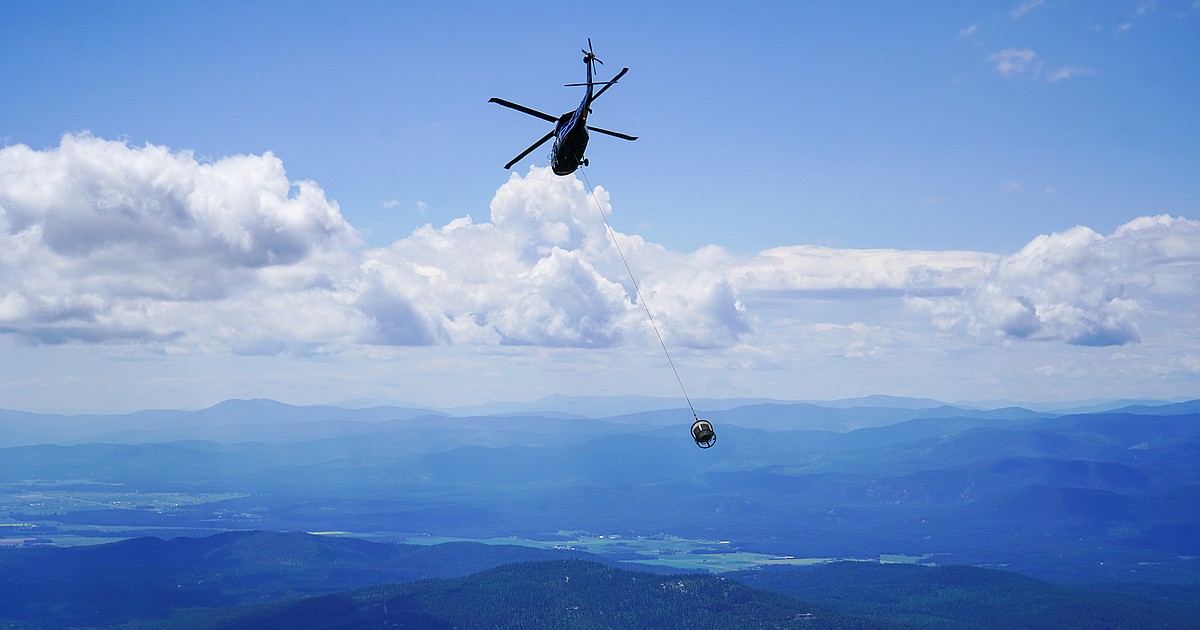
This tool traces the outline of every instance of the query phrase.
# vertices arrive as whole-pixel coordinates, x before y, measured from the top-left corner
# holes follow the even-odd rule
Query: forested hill
[[[161,618],[179,609],[225,607],[328,593],[370,585],[464,576],[510,562],[577,558],[604,562],[601,558],[584,552],[462,542],[429,546],[380,543],[350,538],[311,535],[297,532],[242,531],[224,533],[202,538],[141,538],[106,544],[65,548],[45,547],[0,549],[0,626],[55,628],[116,625],[140,618]]]
[[[235,532],[195,539],[137,539],[88,547],[0,549],[0,628],[357,628],[361,627],[614,628],[993,628],[997,627],[1110,628],[1182,628],[1200,616],[1200,586],[1184,584],[1109,584],[1087,587],[1058,585],[1005,571],[963,566],[934,567],[861,562],[828,564],[810,568],[776,567],[722,574],[666,574],[627,570],[581,552],[471,543],[449,543],[430,546],[389,544],[299,533]]]
[[[838,562],[811,568],[775,567],[730,573],[726,576],[754,587],[775,591],[847,614],[875,618],[927,629],[1050,628],[1061,630],[1103,628],[1193,628],[1200,617],[1200,585],[1123,585],[1122,594],[1109,591],[1119,585],[1083,587],[1058,585],[1011,572],[967,566],[932,567],[909,564],[883,564],[863,562]]]
[[[229,617],[226,610],[208,626],[199,615],[186,620],[196,626],[231,630],[269,628],[376,628],[380,627],[538,629],[634,628],[740,630],[756,628],[799,629],[882,629],[903,627],[889,622],[850,617],[776,593],[751,588],[734,581],[710,575],[662,575],[630,571],[587,561],[568,560],[521,563],[503,566],[465,578],[426,581],[369,588],[250,609]]]

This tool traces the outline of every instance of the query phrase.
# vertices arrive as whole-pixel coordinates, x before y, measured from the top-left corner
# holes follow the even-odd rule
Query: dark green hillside
[[[508,565],[463,578],[374,587],[265,607],[206,626],[197,622],[191,627],[210,627],[225,630],[269,628],[372,628],[383,627],[535,629],[637,628],[739,630],[758,628],[889,628],[893,624],[849,617],[786,597],[715,576],[669,576],[632,572],[591,562],[577,561],[549,561]]]
[[[462,576],[510,562],[559,558],[595,558],[587,553],[459,542],[432,546],[384,544],[355,539],[260,531],[226,533],[198,539],[180,538],[169,540],[142,538],[89,547],[0,549],[0,623],[25,622],[42,628],[116,624],[142,617],[161,617],[176,609],[225,606],[338,591],[367,585]]]
[[[1062,630],[1104,628],[1182,628],[1194,625],[1196,602],[1188,603],[1187,598],[1195,596],[1195,589],[1179,591],[1175,598],[1153,598],[1140,594],[1122,594],[1061,586],[1009,572],[964,566],[931,567],[912,565],[842,562],[811,568],[772,568],[728,574],[733,579],[751,586],[771,590],[838,610],[845,614],[877,618],[922,628],[1053,628]]]

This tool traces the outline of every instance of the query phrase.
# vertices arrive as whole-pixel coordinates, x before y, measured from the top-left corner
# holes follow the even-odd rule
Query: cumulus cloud
[[[536,168],[526,179],[516,175],[497,191],[491,205],[491,222],[477,223],[467,216],[437,229],[429,224],[389,246],[365,252],[363,266],[366,292],[395,296],[413,304],[423,325],[438,342],[459,343],[468,342],[560,346],[605,346],[617,343],[629,327],[625,314],[632,309],[621,286],[609,280],[594,267],[588,254],[604,253],[603,228],[584,219],[596,215],[577,180],[562,178]]]
[[[515,175],[494,195],[488,223],[464,217],[439,228],[427,225],[385,248],[367,249],[316,183],[288,181],[282,162],[272,154],[233,156],[203,163],[190,153],[153,145],[138,147],[81,134],[64,136],[58,147],[39,151],[19,144],[0,150],[0,332],[34,343],[145,344],[169,352],[229,352],[252,354],[335,352],[359,344],[402,345],[469,343],[605,348],[639,338],[648,332],[633,290],[593,203],[579,181],[535,168],[525,177]],[[636,237],[616,234],[629,254],[646,270],[671,257],[684,265],[688,281],[674,285],[656,277],[643,288],[658,304],[667,332],[683,345],[728,345],[749,329],[733,287],[700,256],[671,254]],[[595,199],[610,213],[605,191],[598,187]]]
[[[609,233],[598,212],[613,213],[606,190],[597,186],[594,198],[575,177],[557,177],[545,167],[514,175],[495,192],[485,221],[463,216],[439,227],[428,224],[385,247],[367,248],[317,184],[289,181],[280,159],[269,153],[199,161],[189,152],[103,140],[85,134],[65,136],[58,147],[39,151],[20,145],[0,149],[0,334],[35,344],[137,345],[168,353],[329,354],[378,346],[464,345],[599,348],[645,343],[654,337],[642,307],[649,305],[665,339],[674,348],[744,348],[778,341],[778,321],[795,318],[797,302],[863,304],[872,299],[894,299],[942,331],[989,339],[1059,340],[1084,346],[1136,343],[1149,296],[1174,295],[1196,300],[1200,225],[1188,220],[1154,216],[1133,221],[1105,238],[1084,227],[1039,238],[1010,256],[964,251],[853,250],[793,245],[740,256],[713,245],[683,254],[631,234]],[[798,330],[844,339],[828,352],[854,358],[881,357],[904,332],[872,322],[797,320]],[[612,241],[615,237],[640,283],[638,294]]]
[[[1136,218],[1105,237],[1084,226],[1036,238],[1019,251],[1001,259],[983,283],[958,297],[945,299],[912,298],[909,305],[932,316],[944,331],[961,330],[983,338],[1045,340],[1057,340],[1084,346],[1109,346],[1136,343],[1141,339],[1136,322],[1150,298],[1196,300],[1200,294],[1200,222],[1166,216]]]
[[[641,305],[595,204],[605,213],[611,212],[607,192],[598,186],[594,201],[577,179],[554,176],[550,169],[533,168],[525,177],[515,174],[497,191],[490,205],[490,222],[477,222],[466,216],[437,229],[429,224],[387,247],[366,252],[363,267],[371,273],[364,281],[375,289],[415,302],[435,337],[442,342],[579,347],[606,347],[641,339],[650,332]],[[689,255],[674,254],[637,236],[614,234],[643,282],[641,290],[668,336],[681,345],[700,347],[732,344],[750,328],[734,290],[725,278],[724,257],[703,250]]]
[[[327,293],[335,281],[323,269],[338,265],[359,239],[316,183],[288,181],[281,161],[273,155],[229,157],[205,164],[190,154],[151,145],[139,148],[82,134],[64,136],[59,147],[39,152],[21,144],[0,149],[0,305],[0,330],[42,343],[122,341],[178,342],[192,334],[179,320],[194,317],[192,305],[241,299],[252,292]]]

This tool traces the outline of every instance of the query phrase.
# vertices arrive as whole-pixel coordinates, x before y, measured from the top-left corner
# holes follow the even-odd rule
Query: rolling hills
[[[295,407],[269,401],[233,401],[195,412],[151,411],[121,416],[52,416],[0,411],[0,496],[0,541],[29,549],[0,549],[0,554],[54,551],[37,545],[75,545],[151,536],[200,538],[239,530],[332,531],[375,541],[506,538],[533,547],[574,546],[597,551],[602,559],[638,562],[638,566],[723,571],[781,563],[898,557],[926,564],[1003,568],[1062,586],[1104,582],[1109,591],[1145,595],[1139,583],[1185,589],[1200,580],[1200,403],[1138,404],[1086,413],[964,408],[923,401],[877,399],[861,406],[749,401],[704,413],[717,424],[718,446],[705,452],[694,448],[679,410],[640,411],[606,418],[555,411],[543,415],[517,410],[502,416],[459,416],[408,407]],[[302,576],[282,577],[271,597],[307,595]],[[391,582],[413,579],[413,575],[360,566],[354,574]],[[837,607],[801,591],[783,591],[827,607]],[[330,581],[341,588],[367,587],[368,583]],[[155,542],[138,547],[152,558]],[[265,537],[250,546],[272,547]]]
[[[142,538],[87,547],[0,549],[0,623],[16,627],[328,628],[403,627],[597,628],[604,627],[710,628],[987,628],[991,627],[1118,628],[1185,628],[1200,610],[1200,585],[1122,592],[1101,586],[1062,586],[1005,571],[963,566],[936,567],[866,562],[827,563],[812,567],[769,567],[720,575],[652,573],[581,552],[471,543],[447,543],[429,546],[377,543],[351,538],[246,530],[198,538]]]

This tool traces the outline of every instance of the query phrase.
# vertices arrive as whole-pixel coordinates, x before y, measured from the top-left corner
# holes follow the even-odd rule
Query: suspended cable
[[[695,421],[699,424],[700,420],[673,360],[669,352],[646,300],[640,291],[639,285],[620,247],[614,231],[607,219],[583,168],[577,170],[582,176],[588,191],[607,229],[608,233],[631,280],[638,300],[642,305],[665,355],[671,367]]]

